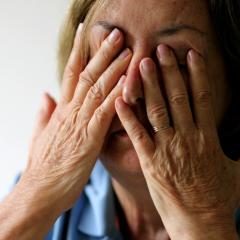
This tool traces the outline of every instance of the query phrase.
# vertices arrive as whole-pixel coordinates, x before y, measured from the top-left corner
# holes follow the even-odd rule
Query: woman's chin
[[[130,174],[141,174],[142,176],[142,172],[140,164],[139,159],[130,139],[125,131],[120,131],[115,134],[112,134],[108,139],[102,152],[100,156],[101,161],[110,173],[117,170],[117,171]]]

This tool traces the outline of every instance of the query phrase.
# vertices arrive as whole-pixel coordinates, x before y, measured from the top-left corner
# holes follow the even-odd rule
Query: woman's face
[[[102,9],[97,13],[90,30],[90,43],[91,55],[94,55],[101,43],[111,30],[116,27],[123,31],[125,38],[125,45],[133,50],[133,57],[131,62],[127,71],[127,79],[125,83],[133,89],[139,89],[140,83],[139,63],[143,58],[148,57],[156,59],[155,54],[157,46],[161,43],[167,44],[173,49],[187,84],[187,71],[184,67],[188,50],[194,49],[202,55],[207,63],[207,68],[212,91],[213,101],[216,119],[216,125],[220,123],[228,104],[229,95],[229,91],[225,76],[225,70],[221,54],[218,45],[218,40],[215,35],[210,17],[206,1],[201,0],[118,0],[112,0]],[[113,121],[108,140],[100,157],[101,160],[108,170],[114,175],[118,174],[141,175],[141,170],[136,153],[129,139],[126,134],[118,133],[113,133],[122,128],[117,117]],[[141,119],[146,119],[144,108],[138,103],[134,106],[137,116]]]

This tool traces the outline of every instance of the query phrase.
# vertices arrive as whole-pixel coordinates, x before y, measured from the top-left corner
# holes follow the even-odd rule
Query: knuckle
[[[66,118],[65,114],[63,113],[65,112],[59,109],[57,109],[57,110],[53,112],[53,117],[59,124],[63,124],[61,123],[65,122]]]
[[[91,86],[95,84],[95,79],[92,73],[91,73],[86,67],[84,71],[80,73],[79,80],[82,83],[90,87]]]
[[[174,62],[172,58],[166,58],[168,59],[164,59],[166,60],[162,62],[162,66],[164,70],[165,69],[169,71],[173,71],[177,70],[177,65],[175,61]]]
[[[171,105],[182,106],[187,104],[188,102],[188,96],[185,94],[177,94],[169,97],[169,101]]]
[[[147,171],[150,176],[155,176],[156,174],[156,166],[159,166],[155,163],[158,161],[155,161],[154,157],[152,160],[144,161],[141,163],[143,168],[146,173]]]
[[[111,78],[116,75],[116,66],[113,64],[111,64],[108,68],[106,72],[104,72],[102,76],[103,76],[104,79],[108,79]]]
[[[99,85],[100,84],[96,84],[92,86],[89,91],[89,97],[90,99],[94,99],[96,101],[103,101],[104,97],[104,95],[102,89]]]
[[[76,77],[76,72],[74,68],[71,66],[69,65],[68,64],[64,70],[63,78],[65,79],[66,78],[70,78],[71,79],[75,77]]]
[[[196,103],[197,103],[203,106],[207,107],[209,105],[211,98],[211,93],[208,91],[200,91],[202,92],[195,93],[193,96],[194,99]]]
[[[110,59],[113,48],[111,44],[108,43],[108,41],[105,41],[103,45],[102,43],[101,55],[101,59],[102,57],[103,61],[109,61],[109,59]]]
[[[132,133],[133,138],[136,142],[140,142],[144,140],[145,140],[145,135],[143,130],[140,130],[136,128],[133,128]]]
[[[102,107],[99,107],[95,112],[95,117],[97,121],[100,125],[106,123],[106,121],[108,118],[108,113],[105,111],[104,110]]]
[[[156,105],[158,106],[154,106],[149,109],[149,118],[160,119],[161,119],[167,116],[167,110],[165,105]]]

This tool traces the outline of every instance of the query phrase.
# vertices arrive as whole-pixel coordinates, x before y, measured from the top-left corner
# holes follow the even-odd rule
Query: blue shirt
[[[61,215],[57,220],[52,229],[44,240],[119,240],[123,239],[116,225],[114,195],[109,175],[100,162],[98,160],[90,178],[81,195],[74,206],[71,210]]]
[[[46,240],[119,240],[123,239],[115,223],[115,210],[114,195],[109,175],[100,162],[98,161],[84,190],[74,206],[71,210],[61,215],[57,220],[45,239]],[[236,214],[236,226],[239,234],[240,226],[240,211],[238,210]]]

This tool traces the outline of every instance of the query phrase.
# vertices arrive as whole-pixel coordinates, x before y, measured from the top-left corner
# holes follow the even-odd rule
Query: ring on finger
[[[154,135],[162,131],[164,131],[170,128],[170,125],[166,124],[167,125],[163,125],[156,127],[158,126],[153,126],[152,129]]]

